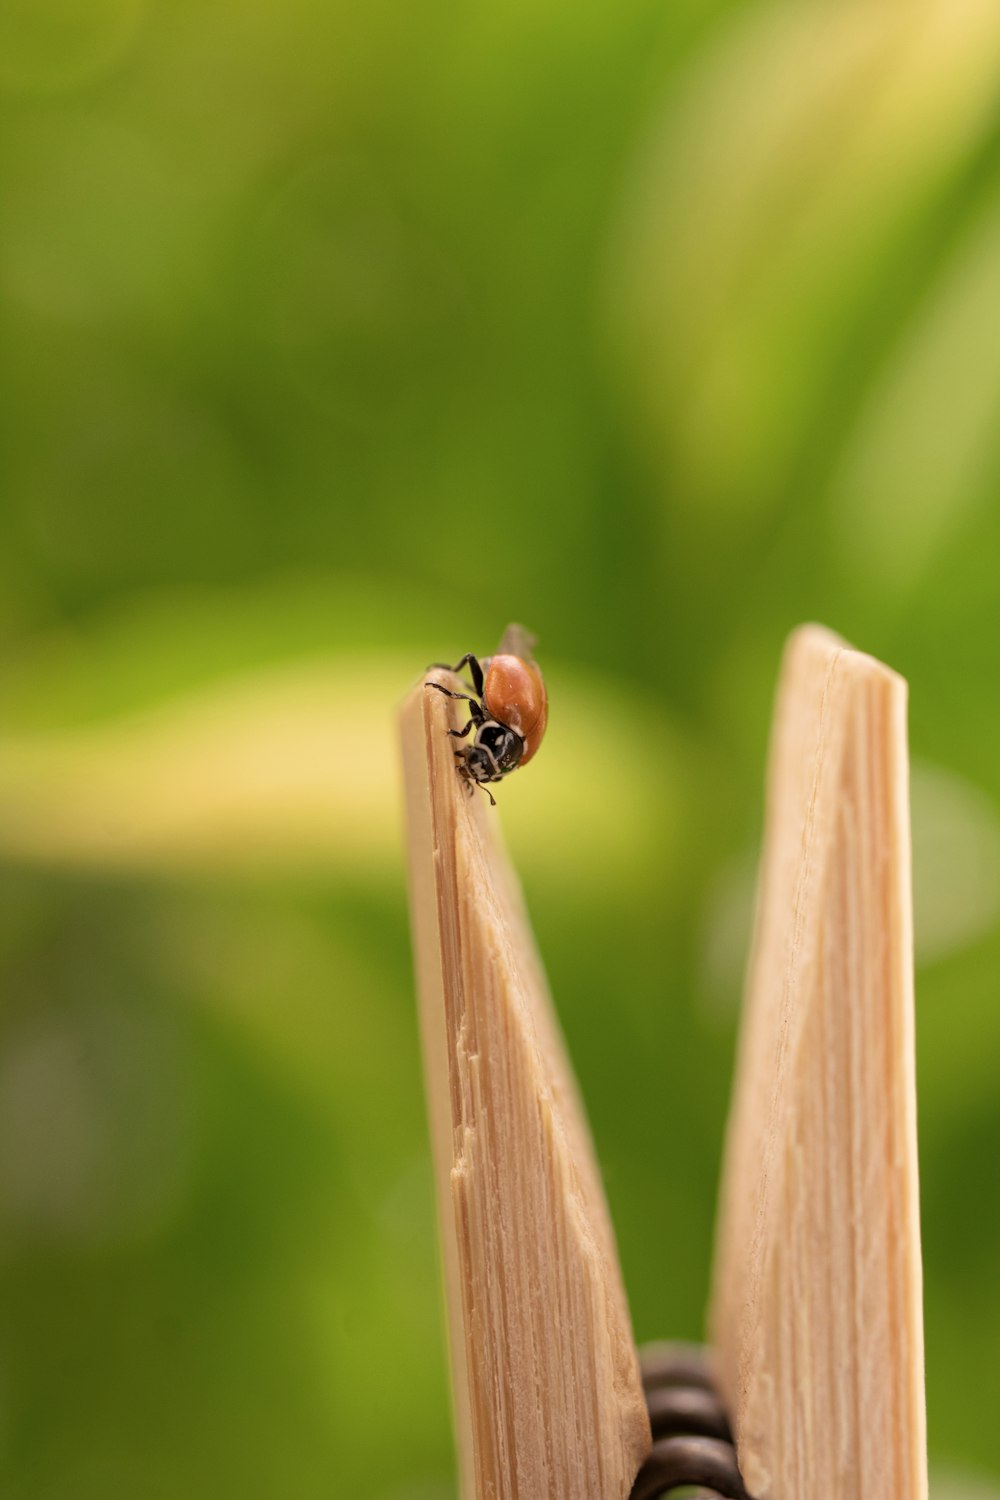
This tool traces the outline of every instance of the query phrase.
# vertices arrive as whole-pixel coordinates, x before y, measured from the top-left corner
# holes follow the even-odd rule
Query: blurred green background
[[[449,1500],[453,1489],[447,1384],[403,877],[394,708],[427,660],[491,649],[510,617],[537,630],[553,708],[547,750],[499,802],[595,1127],[639,1338],[700,1335],[707,1292],[714,1198],[752,893],[771,696],[785,633],[818,618],[898,668],[911,681],[922,1171],[930,1437],[938,1495],[996,1494],[1000,1327],[1000,12],[992,0],[619,0],[470,6],[324,0],[10,0],[0,11],[0,416],[4,450],[0,563],[0,1480],[6,1500],[269,1499]]]

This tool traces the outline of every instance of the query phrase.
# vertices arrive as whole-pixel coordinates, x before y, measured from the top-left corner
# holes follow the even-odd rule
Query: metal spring
[[[706,1353],[700,1345],[658,1342],[641,1351],[640,1362],[654,1445],[635,1481],[629,1500],[652,1500],[679,1488],[687,1488],[690,1500],[750,1500],[740,1474],[730,1426],[712,1378]]]

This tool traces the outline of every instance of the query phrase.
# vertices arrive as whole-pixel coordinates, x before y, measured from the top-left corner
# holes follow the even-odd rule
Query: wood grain
[[[905,682],[891,671],[817,627],[803,627],[788,644],[779,692],[769,771],[765,842],[759,883],[757,924],[724,1167],[711,1322],[720,1381],[734,1418],[743,1477],[757,1500],[872,1500],[925,1500],[927,1492],[915,1100],[912,951]]]
[[[462,1500],[625,1500],[650,1443],[648,1421],[610,1220],[578,1091],[560,1034],[515,877],[500,845],[497,813],[478,792],[470,798],[456,770],[447,730],[465,718],[450,700],[419,685],[404,706],[401,723],[407,810],[411,901],[425,1065],[443,1246]],[[452,675],[436,671],[428,676],[456,688]]]

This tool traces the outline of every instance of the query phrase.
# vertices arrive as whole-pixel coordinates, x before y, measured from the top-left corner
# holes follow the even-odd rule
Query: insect
[[[466,739],[474,729],[472,742],[455,751],[458,768],[471,793],[476,784],[482,787],[495,807],[495,799],[486,784],[498,782],[534,757],[544,735],[548,714],[547,696],[542,674],[532,656],[535,639],[522,627],[513,623],[506,629],[497,652],[481,662],[472,652],[466,653],[453,668],[445,663],[431,663],[457,673],[467,666],[476,694],[455,692],[434,681],[424,684],[449,697],[469,702],[470,719],[462,729],[448,730],[451,737]]]

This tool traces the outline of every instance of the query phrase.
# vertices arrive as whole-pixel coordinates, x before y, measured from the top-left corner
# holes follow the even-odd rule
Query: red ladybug
[[[522,626],[511,624],[504,633],[497,653],[480,662],[473,653],[466,653],[453,668],[442,662],[430,665],[457,672],[468,666],[477,697],[451,691],[435,681],[424,684],[450,697],[470,702],[470,719],[463,729],[447,731],[452,737],[465,738],[475,728],[474,742],[455,751],[459,770],[471,791],[475,785],[481,785],[495,806],[495,800],[484,784],[498,782],[531,759],[540,745],[547,724],[548,702],[542,674],[531,654],[536,641]]]

